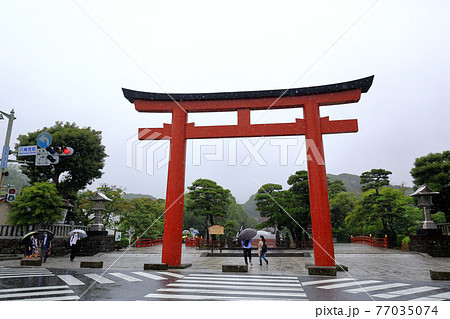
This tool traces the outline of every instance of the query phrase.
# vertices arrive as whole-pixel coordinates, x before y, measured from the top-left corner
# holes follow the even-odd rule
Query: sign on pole
[[[35,166],[49,166],[51,163],[49,159],[48,158],[49,153],[44,149],[37,149],[36,153],[35,162]]]
[[[10,147],[6,145],[3,148],[1,161],[0,168],[7,168],[8,159],[9,155]]]
[[[30,146],[19,146],[18,151],[18,156],[29,156],[36,155],[37,147],[37,145],[34,145]]]
[[[51,141],[52,143],[52,138],[50,134],[51,133],[45,132],[41,133],[40,133],[37,138],[37,142],[38,146],[44,149],[51,145]]]
[[[209,227],[209,231],[210,235],[223,235],[224,233],[224,226],[218,225],[214,225]]]

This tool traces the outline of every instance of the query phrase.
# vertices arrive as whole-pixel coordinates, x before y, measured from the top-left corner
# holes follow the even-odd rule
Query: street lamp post
[[[14,117],[14,109],[12,109],[10,113],[10,114],[0,111],[0,119],[3,119],[3,116],[7,117],[8,119],[7,133],[6,134],[5,141],[3,149],[7,148],[9,150],[9,147],[12,130],[13,121],[17,118]],[[0,188],[1,190],[4,175],[6,167],[2,167],[1,171],[0,184]],[[9,151],[8,152],[8,157],[9,155]],[[6,158],[6,162],[7,164],[7,160]],[[5,161],[5,159],[2,160]]]

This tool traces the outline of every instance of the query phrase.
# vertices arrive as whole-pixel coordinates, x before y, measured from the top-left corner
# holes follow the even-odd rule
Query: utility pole
[[[5,156],[9,157],[9,147],[12,129],[13,122],[16,118],[14,116],[14,109],[12,109],[10,113],[11,114],[4,113],[6,112],[0,111],[1,115],[0,114],[0,119],[3,119],[3,115],[7,117],[8,119],[7,133],[6,134],[3,150],[8,149],[7,155]],[[5,172],[8,159],[7,157],[6,159],[2,159],[2,162],[5,161],[6,165],[3,165],[6,167],[2,167],[1,172],[2,173],[0,179],[0,190],[2,187],[3,177]]]

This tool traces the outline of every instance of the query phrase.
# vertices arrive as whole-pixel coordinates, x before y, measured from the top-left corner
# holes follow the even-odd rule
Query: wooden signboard
[[[210,235],[223,235],[224,233],[224,226],[218,225],[212,225],[214,226],[210,226],[209,231]]]

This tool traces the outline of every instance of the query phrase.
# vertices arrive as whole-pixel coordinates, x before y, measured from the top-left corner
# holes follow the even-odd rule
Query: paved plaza
[[[429,270],[435,270],[450,271],[450,258],[435,258],[423,253],[396,250],[359,244],[345,244],[337,243],[335,247],[335,256],[337,263],[348,267],[348,272],[339,271],[336,277],[354,277],[360,279],[365,278],[391,280],[406,280],[431,281]],[[48,268],[79,269],[81,261],[103,261],[103,269],[118,270],[142,270],[145,263],[161,263],[162,245],[145,248],[132,248],[106,253],[100,253],[94,256],[86,257],[76,257],[74,262],[70,262],[69,255],[62,257],[50,257],[42,267]],[[235,253],[237,257],[206,257],[208,250],[202,250],[183,246],[182,255],[182,264],[192,264],[188,269],[171,269],[175,272],[196,272],[217,274],[222,272],[222,265],[244,265],[242,251],[223,250],[224,253]],[[313,250],[304,250],[311,255],[307,257],[270,257],[274,250],[269,250],[267,257],[270,265],[259,265],[258,257],[253,257],[252,261],[253,265],[249,267],[248,274],[257,275],[284,275],[307,276],[307,265],[314,265],[314,255]],[[0,261],[1,266],[12,267],[21,265],[19,260]],[[298,253],[298,250],[275,250],[279,253]]]

